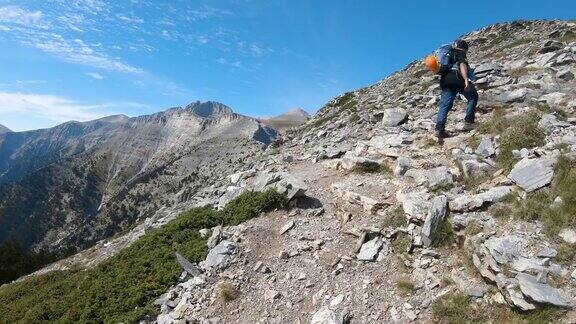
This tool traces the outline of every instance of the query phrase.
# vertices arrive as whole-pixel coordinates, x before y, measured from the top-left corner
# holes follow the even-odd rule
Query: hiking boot
[[[476,123],[472,122],[464,121],[463,131],[471,131],[475,129],[476,127]]]
[[[440,140],[445,139],[443,138],[448,138],[449,136],[449,134],[444,130],[437,130],[436,133],[436,137]]]

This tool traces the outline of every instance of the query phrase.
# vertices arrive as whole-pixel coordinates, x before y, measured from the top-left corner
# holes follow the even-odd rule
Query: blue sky
[[[53,126],[68,120],[88,120],[112,114],[122,113],[131,116],[151,113],[198,100],[215,100],[227,104],[240,113],[255,116],[275,115],[295,107],[301,107],[313,113],[331,98],[343,92],[371,84],[460,35],[489,24],[517,19],[549,18],[575,19],[576,1],[460,1],[440,1],[276,0],[219,0],[205,1],[183,0],[19,0],[0,0],[0,123],[18,131]]]

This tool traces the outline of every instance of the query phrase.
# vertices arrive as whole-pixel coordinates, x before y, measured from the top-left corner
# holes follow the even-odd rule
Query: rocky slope
[[[230,175],[227,182],[218,182],[191,196],[190,203],[166,206],[128,234],[106,242],[43,271],[81,266],[90,267],[128,245],[146,232],[174,218],[177,210],[209,204],[220,208],[246,190],[277,189],[292,200],[292,209],[268,213],[238,226],[201,229],[198,234],[206,238],[209,251],[204,262],[192,264],[182,256],[175,256],[183,269],[181,280],[157,299],[159,315],[146,320],[159,323],[309,323],[320,324],[410,322],[562,322],[575,322],[576,275],[575,252],[576,236],[576,79],[576,23],[559,21],[522,21],[494,25],[464,36],[471,44],[470,62],[476,67],[480,97],[477,129],[466,133],[462,127],[464,102],[459,102],[449,116],[449,130],[454,134],[441,145],[432,136],[439,92],[437,79],[416,62],[372,86],[339,96],[325,105],[313,119],[285,136],[282,144],[270,146],[259,162]]]
[[[71,247],[84,248],[101,239],[112,235],[151,215],[161,206],[188,200],[197,189],[220,178],[222,172],[250,163],[251,157],[276,138],[276,131],[251,118],[233,113],[230,108],[215,102],[195,102],[184,108],[174,108],[157,114],[132,118],[113,116],[85,123],[71,122],[49,129],[0,135],[0,243],[14,235],[25,249],[41,247],[63,252]]]
[[[198,265],[198,273],[185,267],[182,281],[157,300],[161,311],[157,323],[196,321],[203,323],[308,323],[457,322],[465,319],[471,322],[571,322],[575,321],[576,269],[574,254],[576,219],[572,202],[576,197],[576,79],[576,23],[556,21],[522,21],[491,26],[464,36],[472,43],[470,61],[476,67],[480,97],[478,129],[466,133],[462,128],[463,102],[449,116],[453,136],[440,146],[432,135],[439,91],[436,77],[427,72],[419,61],[372,86],[348,93],[329,102],[311,121],[289,135],[283,146],[269,150],[270,163],[261,169],[233,176],[231,186],[248,188],[273,181],[268,172],[285,171],[305,184],[307,198],[300,201],[292,211],[273,213],[234,228],[212,228],[207,261]]]

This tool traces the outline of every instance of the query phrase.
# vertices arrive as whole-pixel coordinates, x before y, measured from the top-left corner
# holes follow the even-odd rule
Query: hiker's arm
[[[460,71],[463,78],[464,78],[465,84],[465,88],[466,90],[469,86],[468,73],[468,68],[467,64],[462,62],[459,67],[460,67]]]

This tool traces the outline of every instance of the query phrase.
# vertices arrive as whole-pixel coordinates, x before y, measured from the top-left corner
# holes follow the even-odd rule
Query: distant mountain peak
[[[275,117],[277,118],[284,117],[300,117],[308,119],[312,117],[311,116],[308,112],[301,108],[294,108],[292,109],[287,111],[279,116]]]
[[[278,130],[285,130],[291,128],[296,127],[307,122],[311,117],[306,111],[300,108],[294,108],[280,115],[273,117],[263,118],[259,119],[264,123]]]
[[[232,109],[225,105],[218,102],[211,101],[203,102],[198,101],[188,105],[185,109],[190,111],[199,116],[205,118],[213,118],[219,116],[226,115],[230,115],[234,113]]]
[[[2,134],[12,132],[10,129],[0,124],[0,134]]]

